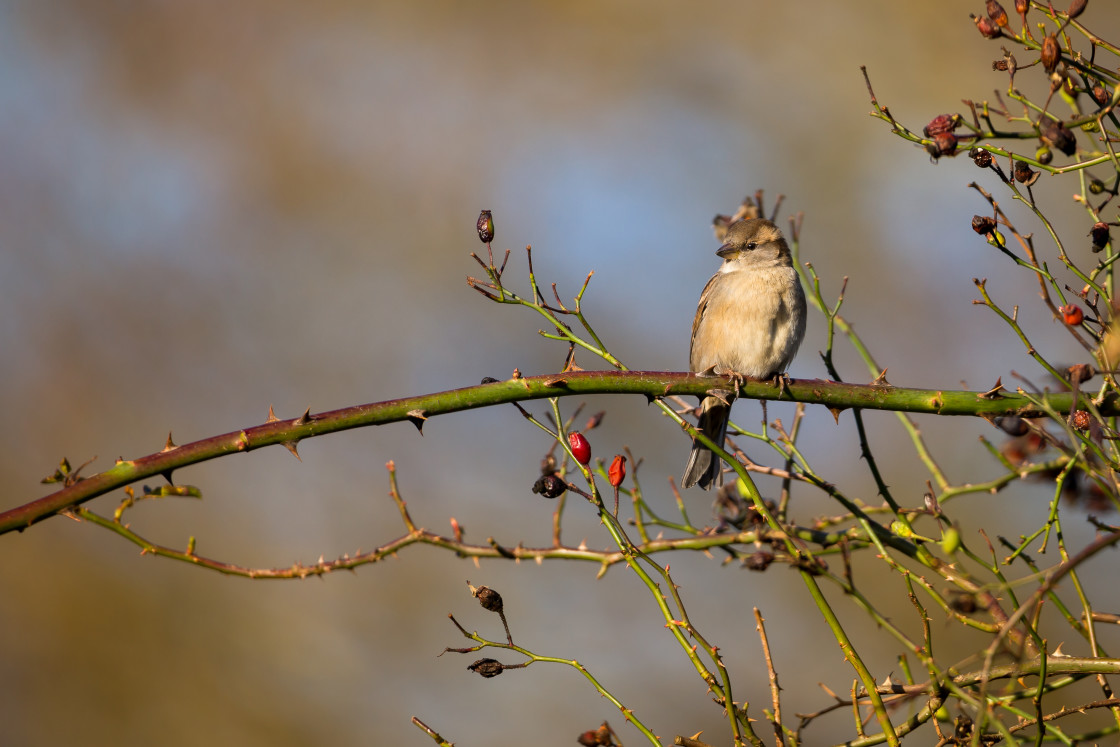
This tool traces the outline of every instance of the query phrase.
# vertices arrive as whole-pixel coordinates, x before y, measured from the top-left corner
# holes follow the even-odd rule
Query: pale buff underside
[[[795,292],[800,286],[793,266],[777,266],[722,270],[712,278],[702,294],[701,306],[695,321],[690,363],[692,371],[700,372],[715,368],[717,372],[735,372],[754,379],[771,378],[785,370],[797,351],[805,326],[805,303]],[[773,290],[782,287],[791,289],[779,294]]]

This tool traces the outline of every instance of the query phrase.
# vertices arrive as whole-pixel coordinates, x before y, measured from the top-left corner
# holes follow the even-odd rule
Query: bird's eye
[[[753,241],[746,243],[746,248],[749,250],[753,250],[757,247],[757,243]]]

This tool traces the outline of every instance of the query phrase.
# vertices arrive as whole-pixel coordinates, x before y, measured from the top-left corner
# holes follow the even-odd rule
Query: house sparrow
[[[806,320],[806,301],[788,246],[777,226],[769,220],[755,218],[736,222],[728,228],[723,244],[716,253],[725,261],[702,292],[692,328],[690,370],[699,373],[730,374],[733,378],[772,379],[783,372],[793,359],[804,336]],[[695,438],[682,480],[683,489],[698,483],[704,489],[723,482],[720,460]],[[714,396],[702,398],[698,427],[713,442],[722,446],[726,434],[731,404]]]

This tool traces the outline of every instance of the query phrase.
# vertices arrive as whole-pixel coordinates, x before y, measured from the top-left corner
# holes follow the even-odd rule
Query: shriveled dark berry
[[[1069,377],[1071,382],[1081,384],[1093,378],[1096,374],[1095,369],[1090,364],[1076,364],[1068,368]]]
[[[1099,251],[1105,247],[1109,242],[1110,238],[1110,229],[1108,224],[1103,222],[1097,222],[1092,227],[1089,235],[1091,235],[1094,251]]]
[[[988,16],[972,16],[972,22],[977,25],[977,29],[982,37],[988,39],[997,39],[1000,35],[999,27],[994,24]]]
[[[611,747],[614,743],[612,737],[612,733],[608,724],[604,722],[605,723],[596,730],[589,730],[580,735],[577,741],[582,747]]]
[[[482,607],[486,610],[499,613],[503,611],[503,601],[500,594],[487,586],[480,586],[482,587],[472,588],[472,594],[477,597]]]
[[[468,670],[475,672],[485,678],[490,678],[495,677],[501,674],[505,667],[502,663],[494,659],[489,658],[485,658],[476,661],[468,667]]]
[[[976,611],[979,607],[975,593],[953,590],[949,602],[949,606],[954,610],[963,614],[970,614]]]
[[[987,216],[974,215],[972,219],[972,228],[977,234],[984,235],[991,233],[996,227],[997,223],[995,219]]]
[[[1024,435],[1029,431],[1029,427],[1025,419],[1021,417],[1012,415],[1006,416],[999,416],[993,419],[995,425],[1009,435],[1015,437]]]
[[[477,221],[477,229],[480,240],[484,243],[490,243],[493,239],[495,234],[493,218],[491,210],[482,210]]]
[[[1000,3],[996,0],[987,0],[986,5],[986,9],[989,19],[999,27],[1006,27],[1008,24],[1008,15]]]
[[[539,494],[548,499],[554,499],[559,497],[566,491],[567,487],[565,481],[556,474],[543,475],[537,479],[532,488],[532,493]]]
[[[1044,117],[1039,126],[1040,135],[1044,143],[1068,156],[1073,154],[1076,150],[1076,139],[1072,132],[1061,122],[1049,117]]]
[[[973,15],[972,19],[980,32],[985,38],[993,39],[1001,36],[1001,30],[999,26],[987,17]]]
[[[932,142],[926,145],[926,150],[934,160],[947,155],[952,156],[956,154],[958,139],[952,132],[938,132],[932,136]]]
[[[974,163],[979,167],[984,168],[989,168],[993,162],[993,158],[990,152],[982,148],[974,147],[968,153],[969,157],[973,159]]]
[[[1040,173],[1034,171],[1025,161],[1017,160],[1014,162],[1013,173],[1015,180],[1030,187],[1039,177]]]
[[[932,137],[940,133],[951,132],[955,130],[960,124],[960,119],[957,115],[947,114],[942,114],[937,116],[932,120],[923,128],[923,132],[926,137]]]
[[[1051,34],[1044,38],[1041,50],[1041,60],[1044,68],[1048,74],[1052,74],[1056,68],[1061,56],[1059,44],[1055,35]]]
[[[774,555],[768,551],[759,550],[744,558],[743,565],[748,569],[754,571],[765,571],[774,560]]]

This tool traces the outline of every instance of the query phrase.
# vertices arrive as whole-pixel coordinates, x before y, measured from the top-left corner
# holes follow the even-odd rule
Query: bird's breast
[[[771,378],[785,369],[795,353],[804,331],[804,301],[796,271],[790,266],[771,267],[718,273],[711,282],[701,303],[692,346],[690,365],[693,371],[704,371],[714,368],[718,371],[733,371],[755,379]]]

